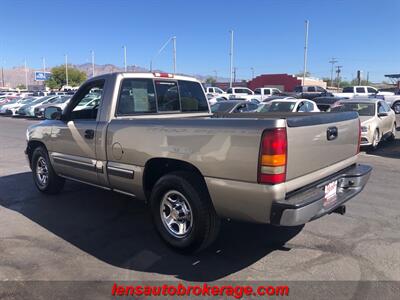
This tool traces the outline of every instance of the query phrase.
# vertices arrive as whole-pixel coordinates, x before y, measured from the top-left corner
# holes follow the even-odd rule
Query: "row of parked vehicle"
[[[319,86],[298,86],[294,88],[293,92],[283,92],[276,88],[267,88],[269,87],[258,88],[253,91],[246,87],[234,87],[230,88],[225,91],[217,87],[207,87],[205,88],[210,104],[226,100],[242,100],[251,101],[258,104],[262,102],[272,100],[276,96],[297,98],[302,99],[314,100],[322,111],[326,111],[328,109],[337,101],[342,99],[365,98],[382,99],[394,110],[396,114],[400,114],[400,94],[399,90],[393,91],[382,91],[370,86],[361,86],[345,87],[341,93],[332,93]]]
[[[298,94],[289,96],[281,92],[275,92],[275,88],[269,95],[262,100],[256,98],[228,97],[228,99],[221,97],[216,98],[212,95],[208,94],[212,112],[217,114],[226,113],[300,113],[326,112],[337,112],[356,111],[359,115],[361,126],[361,146],[368,146],[374,150],[378,147],[379,143],[384,140],[393,141],[396,136],[396,113],[400,113],[397,106],[400,102],[400,96],[385,94],[379,94],[379,92],[364,96],[351,94],[346,92],[337,95],[324,93],[324,95],[316,97],[312,97],[312,100],[298,97],[308,95],[297,90]],[[392,107],[386,102],[385,97],[391,97],[392,100],[399,99],[391,102]],[[302,87],[301,91],[307,91],[307,87]],[[354,87],[355,92],[358,87]]]
[[[56,106],[64,109],[68,103],[72,95],[50,95],[48,96],[41,96],[37,97],[33,96],[21,97],[18,96],[14,97],[6,97],[0,100],[0,115],[27,117],[32,117],[43,118],[43,113],[46,107],[52,106]]]

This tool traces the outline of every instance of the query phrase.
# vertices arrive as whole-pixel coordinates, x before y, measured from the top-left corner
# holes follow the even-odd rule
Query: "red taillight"
[[[164,78],[174,78],[174,75],[172,74],[166,73],[162,73],[156,72],[152,74],[155,75],[153,76]]]
[[[358,145],[356,154],[358,154],[360,152],[361,142],[361,122],[359,118],[358,121],[359,119],[359,124],[358,139]]]
[[[286,179],[287,151],[287,139],[286,128],[275,128],[277,129],[268,130],[264,131],[262,136],[261,143],[260,155],[259,159],[258,182],[265,184],[276,184],[284,182]]]

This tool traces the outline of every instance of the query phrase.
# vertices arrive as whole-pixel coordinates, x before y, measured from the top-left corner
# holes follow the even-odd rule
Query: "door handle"
[[[90,129],[86,129],[88,130],[85,130],[85,135],[83,136],[87,139],[93,139],[94,137],[94,130]]]

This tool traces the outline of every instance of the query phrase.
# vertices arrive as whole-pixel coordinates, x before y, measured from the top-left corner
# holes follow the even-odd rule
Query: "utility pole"
[[[254,78],[254,67],[249,68],[251,69],[252,73],[252,81]]]
[[[331,79],[330,84],[333,88],[333,78],[334,66],[338,61],[337,62],[336,58],[332,57],[330,61],[329,62],[331,65]]]
[[[69,84],[68,79],[68,57],[66,53],[65,56],[65,64],[66,80],[66,86],[70,85]]]
[[[4,67],[5,61],[3,60],[1,60],[1,65],[2,81],[2,86],[5,87],[4,71]]]
[[[340,88],[340,75],[342,66],[336,66],[337,80],[337,87]]]
[[[43,72],[45,73],[46,71],[46,66],[45,57],[42,57]]]
[[[309,22],[307,19],[305,22],[305,38],[304,55],[304,59],[303,76],[302,85],[304,85],[305,81],[305,79],[307,71],[307,61],[308,43],[308,36],[309,26]]]
[[[229,52],[230,58],[230,88],[232,88],[233,74],[233,51],[234,47],[233,46],[234,38],[234,34],[233,30],[230,30],[230,54]]]
[[[127,52],[125,44],[123,47],[124,51],[124,69],[126,73],[127,71]]]
[[[218,78],[218,74],[217,70],[212,71],[214,72],[215,76],[215,80],[217,83]]]
[[[25,87],[28,91],[28,75],[27,62],[25,57],[24,61],[25,73]]]
[[[95,75],[95,57],[94,50],[91,50],[91,54],[92,66],[92,77],[96,76]]]

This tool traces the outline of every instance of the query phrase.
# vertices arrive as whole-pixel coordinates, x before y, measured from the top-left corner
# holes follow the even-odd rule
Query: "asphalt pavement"
[[[331,214],[300,227],[284,228],[230,221],[224,221],[218,240],[210,249],[198,255],[184,256],[176,253],[166,246],[156,233],[145,205],[126,196],[69,181],[61,195],[45,196],[38,192],[34,186],[31,173],[24,155],[26,127],[39,121],[0,117],[0,281],[25,280],[66,280],[85,281],[114,280],[153,280],[176,281],[255,280],[260,281],[283,280],[352,280],[356,281],[373,280],[400,280],[400,138],[391,143],[383,143],[377,152],[360,154],[360,162],[372,165],[374,169],[368,184],[363,192],[347,204],[347,213],[343,215]]]

